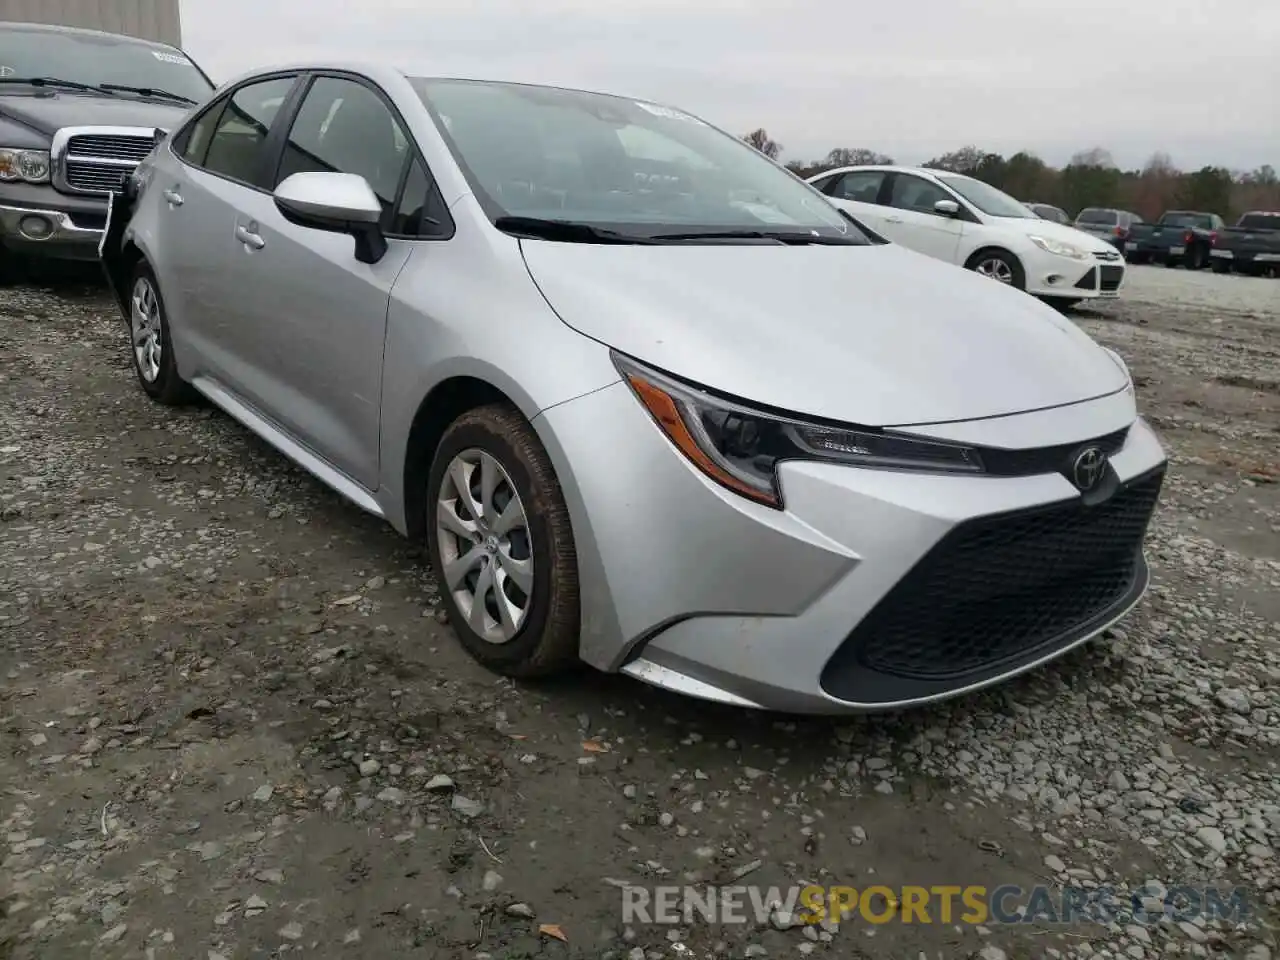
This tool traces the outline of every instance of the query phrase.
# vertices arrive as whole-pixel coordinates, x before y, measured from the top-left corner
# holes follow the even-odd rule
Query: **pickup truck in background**
[[[1208,266],[1220,231],[1225,227],[1222,218],[1215,214],[1197,211],[1174,210],[1165,212],[1155,224],[1133,224],[1125,241],[1124,250],[1127,261],[1134,263],[1160,262],[1170,267],[1183,264],[1189,269],[1197,270]]]
[[[1221,229],[1218,233],[1217,242],[1211,253],[1214,271],[1224,273],[1233,270],[1253,275],[1269,274],[1280,277],[1280,212],[1255,211],[1243,214],[1235,226]]]

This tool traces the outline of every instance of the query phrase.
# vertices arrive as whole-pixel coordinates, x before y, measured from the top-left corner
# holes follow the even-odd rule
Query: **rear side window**
[[[202,165],[208,171],[249,185],[260,186],[265,158],[265,144],[272,124],[295,81],[295,77],[278,77],[246,85],[235,92],[217,118]]]
[[[201,115],[181,133],[174,145],[175,152],[188,162],[198,166],[203,164],[206,152],[214,130],[225,105],[225,101],[218,101]]]
[[[849,201],[869,203],[875,203],[886,175],[884,171],[852,171],[843,175],[839,181],[828,192],[832,197]]]

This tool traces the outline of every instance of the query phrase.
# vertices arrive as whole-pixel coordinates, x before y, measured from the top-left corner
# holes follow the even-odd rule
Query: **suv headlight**
[[[665,435],[690,462],[713,481],[749,499],[777,509],[783,507],[777,476],[778,463],[788,460],[824,461],[862,467],[940,472],[982,473],[983,465],[976,449],[906,436],[873,428],[810,422],[720,398],[651,369],[615,352],[612,356],[618,369]]]
[[[1028,239],[1038,247],[1052,254],[1078,260],[1084,260],[1089,258],[1090,254],[1081,248],[1071,244],[1035,235],[1028,235]]]
[[[32,183],[43,183],[49,180],[51,160],[49,151],[0,147],[0,181],[11,182],[20,180]]]

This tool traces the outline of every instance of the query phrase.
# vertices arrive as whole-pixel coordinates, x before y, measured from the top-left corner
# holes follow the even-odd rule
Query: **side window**
[[[202,165],[208,171],[251,185],[260,185],[266,140],[274,119],[295,81],[295,77],[279,77],[246,85],[235,92],[217,118]]]
[[[916,176],[898,173],[893,182],[889,203],[896,208],[926,214],[935,215],[934,206],[938,201],[955,199],[944,190],[935,184]]]
[[[335,77],[320,77],[315,80],[305,97],[291,127],[273,186],[298,172],[338,172],[360,175],[366,179],[387,212],[393,208],[408,149],[408,141],[389,109],[371,89],[356,81]]]
[[[408,237],[446,237],[452,235],[452,224],[442,197],[434,182],[429,178],[421,161],[415,158],[409,171],[398,203],[387,230],[390,235]]]
[[[812,181],[810,184],[813,188],[825,194],[831,194],[830,188],[836,179],[842,175],[839,174],[829,174]]]
[[[202,164],[213,130],[225,105],[225,99],[219,99],[174,136],[172,142],[172,150],[186,161],[197,166]]]
[[[833,187],[826,191],[833,198],[875,204],[886,174],[884,171],[852,171],[843,175]]]

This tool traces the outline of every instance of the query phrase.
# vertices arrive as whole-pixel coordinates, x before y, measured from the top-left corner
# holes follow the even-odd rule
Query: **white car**
[[[1123,284],[1126,265],[1113,245],[1071,227],[1047,221],[1013,197],[975,178],[939,170],[890,166],[853,166],[825,172],[808,180],[837,206],[891,242],[974,271],[1038,296],[1066,304],[1089,298],[1116,298]]]

